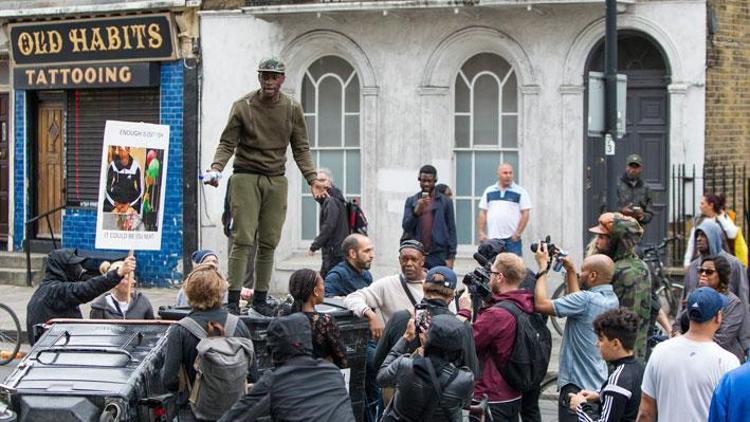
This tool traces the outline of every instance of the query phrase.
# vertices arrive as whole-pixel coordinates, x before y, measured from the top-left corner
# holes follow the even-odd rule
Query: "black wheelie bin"
[[[89,421],[97,422],[112,421],[171,421],[175,413],[175,401],[162,385],[160,370],[165,358],[166,331],[173,322],[169,321],[110,320],[77,320],[52,320],[46,324],[48,328],[15,370],[0,387],[0,407],[4,402],[15,413],[18,421],[48,422]]]
[[[367,345],[370,334],[367,321],[356,317],[337,299],[328,297],[322,305],[316,305],[316,311],[323,313],[330,313],[335,319],[340,329],[343,343],[346,348],[349,368],[342,371],[347,379],[354,414],[358,422],[363,421],[364,412],[365,387],[364,389]],[[266,333],[268,325],[272,319],[250,311],[252,315],[241,315],[240,317],[250,330],[260,374],[273,367],[266,346],[267,335]],[[163,320],[178,320],[190,313],[190,308],[161,308],[158,313]]]

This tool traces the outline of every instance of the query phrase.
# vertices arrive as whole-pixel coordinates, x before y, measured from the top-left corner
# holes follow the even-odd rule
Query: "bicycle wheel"
[[[20,348],[21,342],[21,330],[20,323],[16,315],[11,308],[4,304],[0,303],[0,365],[5,365],[13,360]]]
[[[555,331],[560,335],[562,335],[564,330],[565,318],[563,317],[559,317],[552,315],[554,316],[550,316],[550,320]],[[566,285],[564,281],[563,283],[558,286],[552,296],[552,300],[554,300],[564,296],[565,294]]]
[[[557,400],[559,395],[557,388],[558,381],[558,377],[555,375],[544,380],[540,385],[540,399],[545,400]]]
[[[684,288],[681,284],[668,282],[668,279],[662,279],[660,286],[657,290],[657,297],[658,297],[662,308],[670,318],[675,318],[678,311]]]

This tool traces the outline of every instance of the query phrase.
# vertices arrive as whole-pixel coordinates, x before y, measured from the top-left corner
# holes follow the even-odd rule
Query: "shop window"
[[[330,170],[336,185],[347,199],[361,198],[360,102],[360,84],[356,71],[348,62],[336,56],[325,56],[314,62],[306,71],[302,81],[301,98],[311,146],[312,156],[316,167]],[[319,207],[310,193],[307,183],[303,179],[301,220],[303,240],[313,240],[318,232],[318,219]]]
[[[458,244],[477,244],[476,221],[479,201],[485,188],[497,182],[496,169],[501,162],[512,163],[517,180],[519,172],[518,126],[519,120],[517,79],[514,70],[510,64],[500,56],[489,53],[481,53],[472,57],[463,64],[456,77],[454,91],[455,108],[454,113],[454,160],[456,181],[454,191]]]

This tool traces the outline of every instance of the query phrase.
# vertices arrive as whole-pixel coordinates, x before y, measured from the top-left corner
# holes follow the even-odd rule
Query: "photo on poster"
[[[102,155],[102,169],[100,177],[100,191],[98,205],[96,247],[113,249],[158,250],[161,246],[161,240],[169,131],[168,126],[130,122],[106,121]]]

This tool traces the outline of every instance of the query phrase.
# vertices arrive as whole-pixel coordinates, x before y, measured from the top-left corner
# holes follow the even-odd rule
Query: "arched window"
[[[360,83],[356,71],[348,62],[338,56],[325,56],[315,61],[306,71],[302,81],[301,98],[308,131],[313,159],[318,168],[326,168],[331,171],[336,185],[347,199],[360,198],[361,194],[360,110]],[[307,183],[303,181],[301,222],[302,224],[302,240],[313,240],[318,232],[318,216],[319,208],[309,191]]]
[[[455,104],[454,116],[455,128],[454,145],[456,182],[454,191],[458,244],[473,244],[477,241],[476,222],[479,200],[485,188],[497,182],[496,169],[500,163],[507,162],[513,165],[516,182],[519,174],[518,129],[519,116],[518,105],[518,87],[515,72],[509,63],[500,56],[489,53],[480,53],[466,61],[457,74],[454,88]]]

